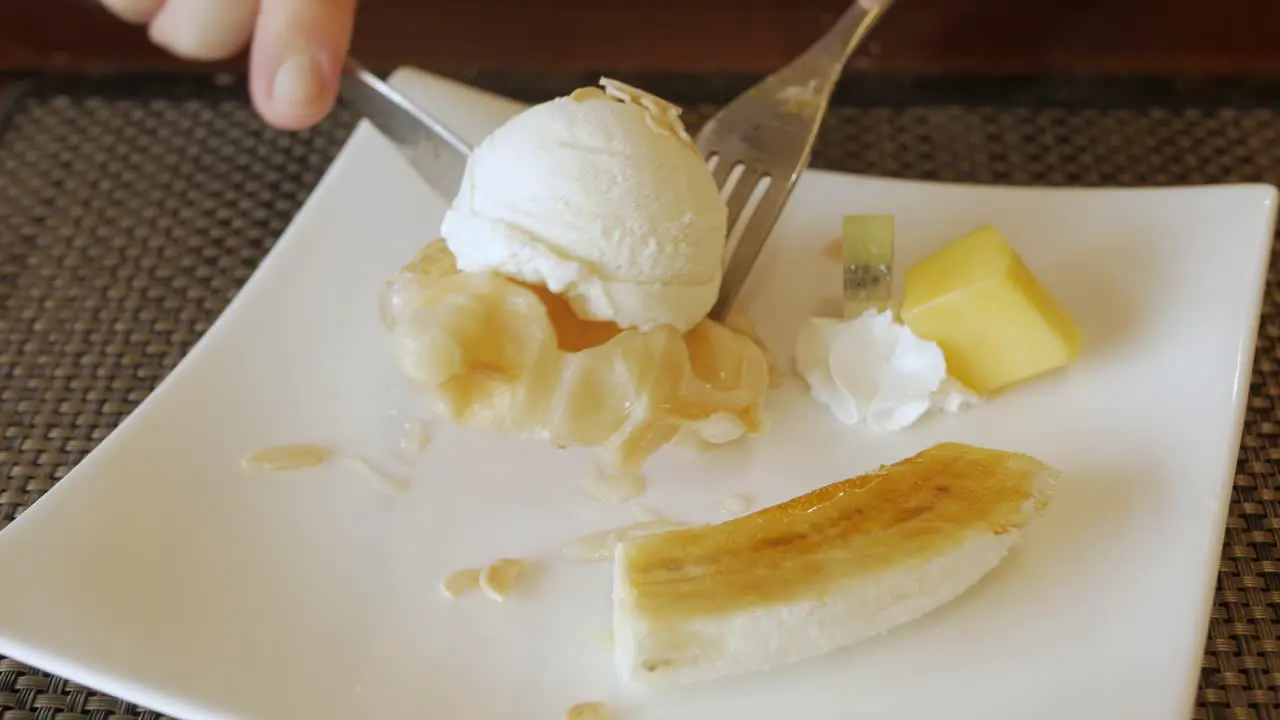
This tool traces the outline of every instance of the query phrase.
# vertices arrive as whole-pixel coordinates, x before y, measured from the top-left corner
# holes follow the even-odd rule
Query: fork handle
[[[786,86],[817,80],[828,86],[833,86],[842,74],[843,69],[852,53],[895,0],[856,0],[837,20],[822,37],[778,72],[768,78],[767,84]]]

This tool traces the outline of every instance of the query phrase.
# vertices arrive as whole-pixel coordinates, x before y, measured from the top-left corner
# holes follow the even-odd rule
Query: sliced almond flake
[[[726,499],[721,506],[721,511],[726,514],[737,515],[747,511],[752,505],[752,498],[746,494],[736,494]]]
[[[696,150],[695,141],[683,126],[676,127],[677,136],[683,141]]]
[[[665,114],[665,108],[674,105],[665,99],[639,88],[609,77],[600,77],[599,84],[604,88],[606,93],[633,104],[638,104],[654,113]],[[658,112],[655,108],[661,108],[662,112]]]
[[[502,603],[523,575],[526,568],[526,563],[518,559],[504,558],[493,562],[482,570],[478,579],[481,590],[492,599]]]
[[[667,118],[669,124],[677,136],[691,146],[694,146],[694,141],[680,117],[680,109],[672,105],[672,110],[669,110]]]
[[[598,81],[598,85],[602,87],[606,93],[624,96],[630,99],[635,97],[638,93],[638,89],[624,82],[605,76],[601,76]]]
[[[566,712],[565,720],[614,720],[615,717],[608,705],[602,702],[593,702],[595,701],[575,704]]]
[[[584,102],[592,100],[602,99],[606,97],[606,92],[596,87],[581,87],[574,90],[568,97],[575,102]]]
[[[639,97],[639,104],[650,113],[659,118],[665,118],[668,114],[669,108],[674,107],[669,103],[652,95],[644,94]]]
[[[651,113],[645,113],[645,122],[650,129],[663,135],[670,137],[676,137],[672,130],[664,125],[657,117]]]
[[[480,588],[480,582],[481,570],[477,568],[468,568],[452,572],[440,582],[440,589],[445,596],[454,599],[466,593]]]
[[[665,114],[665,108],[674,106],[674,104],[654,94],[637,87],[615,79],[601,76],[599,83],[605,88],[607,93],[610,89],[616,92],[627,96],[632,102],[640,105],[651,111],[660,114]]]
[[[606,85],[604,90],[607,96],[613,98],[626,104],[634,104],[634,98],[625,92],[614,87]]]
[[[266,447],[253,452],[242,460],[242,467],[247,470],[256,471],[290,471],[320,465],[330,460],[333,454],[330,448],[312,443],[294,443]]]

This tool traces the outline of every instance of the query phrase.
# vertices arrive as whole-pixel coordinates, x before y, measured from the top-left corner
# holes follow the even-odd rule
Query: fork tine
[[[743,170],[726,200],[728,211],[728,228],[732,231],[751,196],[764,175],[755,168],[744,165]]]
[[[734,303],[776,223],[791,192],[792,186],[773,179],[749,218],[726,266],[722,281],[722,292],[710,314],[713,319],[723,320]]]
[[[716,161],[711,170],[715,184],[722,190],[738,161],[728,161],[723,154],[714,155]]]
[[[840,72],[851,54],[894,0],[855,0],[830,29],[804,53],[727,104],[700,129],[696,142],[698,149],[712,163],[712,173],[727,206],[730,234],[739,226],[744,227],[730,251],[721,286],[720,295],[709,316],[722,322],[745,282],[801,172],[807,167],[818,130]],[[764,177],[770,180],[756,207],[747,212],[746,207]],[[804,87],[811,102],[793,104],[795,89]],[[743,169],[732,186],[725,187],[738,164]],[[726,153],[735,160],[725,162]]]

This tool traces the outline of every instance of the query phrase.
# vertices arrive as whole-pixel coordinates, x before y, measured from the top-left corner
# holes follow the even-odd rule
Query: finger
[[[317,123],[331,110],[337,95],[340,70],[349,48],[357,0],[262,0],[251,52],[250,88],[256,108],[269,125],[288,130],[303,129]]]
[[[182,58],[207,61],[225,59],[234,55],[246,46],[251,35],[258,8],[258,0],[165,0],[162,7],[151,22],[149,30],[150,37],[155,44]]]
[[[149,23],[160,10],[165,0],[101,0],[102,4],[111,12],[121,19],[129,23],[141,25]]]

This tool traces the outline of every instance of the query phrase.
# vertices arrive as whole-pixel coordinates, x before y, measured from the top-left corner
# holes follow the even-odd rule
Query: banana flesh
[[[579,318],[565,299],[541,287],[529,286],[495,274],[458,272],[455,258],[439,239],[425,246],[384,288],[380,308],[384,325],[389,329],[396,366],[440,416],[464,427],[596,449],[610,471],[639,471],[649,457],[684,431],[709,442],[721,443],[764,431],[762,403],[769,381],[769,363],[762,349],[745,336],[707,319],[683,334],[673,327],[660,326],[646,332]]]
[[[685,683],[758,671],[818,656],[886,631],[935,609],[965,592],[1001,561],[1025,528],[1049,504],[1058,471],[1027,455],[947,442],[867,474],[829,485],[788,501],[727,522],[640,537],[622,543],[615,554],[614,581],[615,665],[620,678],[639,684]]]

